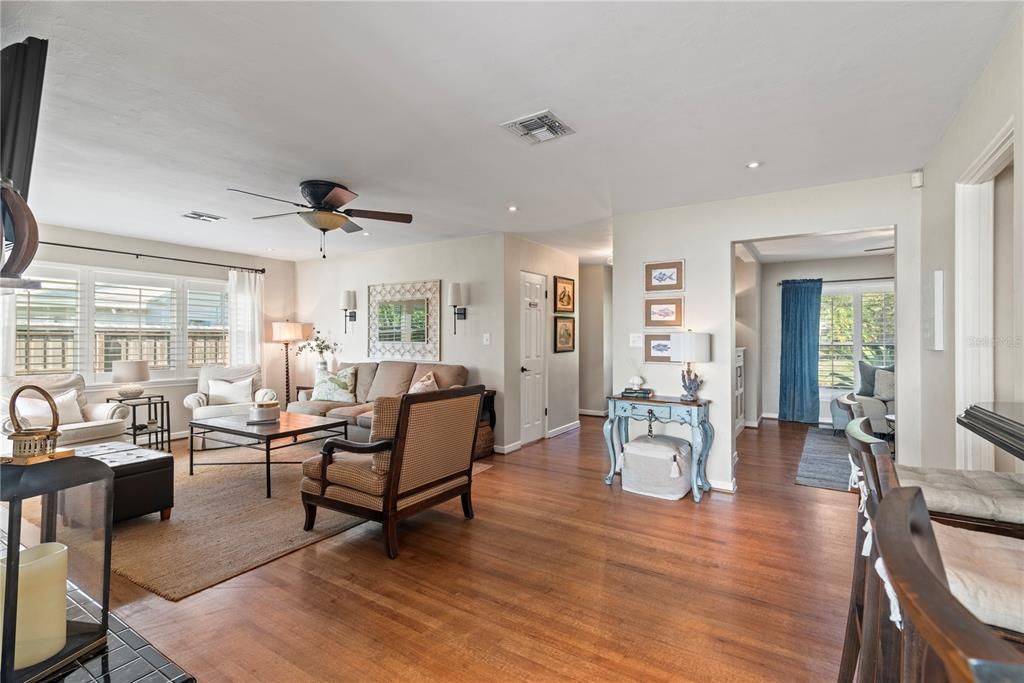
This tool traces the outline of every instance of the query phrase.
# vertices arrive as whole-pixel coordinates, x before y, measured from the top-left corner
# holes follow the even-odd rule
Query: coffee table
[[[271,464],[302,464],[302,461],[271,461],[270,456],[272,451],[322,440],[335,436],[348,437],[348,421],[343,418],[331,418],[296,413],[282,412],[279,420],[272,423],[247,425],[247,416],[229,416],[192,420],[189,424],[189,474],[193,475],[195,466],[245,465],[264,464],[266,469],[266,497],[271,498]],[[210,441],[237,447],[245,447],[263,451],[266,457],[261,461],[227,462],[208,462],[196,463],[194,456],[194,438],[198,436]],[[241,444],[217,438],[210,434],[226,434],[254,439],[255,444]],[[317,432],[327,432],[326,435],[313,436],[299,440],[300,436],[311,435]],[[290,441],[273,445],[274,440],[290,438]]]

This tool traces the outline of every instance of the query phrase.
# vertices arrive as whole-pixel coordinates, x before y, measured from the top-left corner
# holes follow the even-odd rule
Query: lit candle
[[[67,546],[60,543],[50,542],[27,548],[21,552],[19,560],[18,603],[15,645],[15,669],[21,669],[38,663],[58,653],[65,646],[67,629],[66,603],[67,585]],[[2,613],[6,582],[6,562],[0,562],[0,613]]]

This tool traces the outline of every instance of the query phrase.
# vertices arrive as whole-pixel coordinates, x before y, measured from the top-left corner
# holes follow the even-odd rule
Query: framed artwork
[[[576,321],[574,317],[554,317],[554,352],[559,353],[575,351],[575,323]]]
[[[644,299],[644,315],[645,327],[649,328],[666,327],[681,327],[683,323],[683,299],[679,297],[670,298]]]
[[[675,291],[683,291],[685,287],[685,263],[683,259],[670,261],[644,263],[644,289],[645,293],[653,293]]]
[[[644,334],[644,363],[671,363],[671,336],[668,334]]]
[[[554,276],[554,313],[571,313],[575,312],[575,280],[559,276]]]

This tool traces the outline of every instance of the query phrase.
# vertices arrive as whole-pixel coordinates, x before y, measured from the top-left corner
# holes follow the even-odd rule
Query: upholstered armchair
[[[473,514],[471,499],[472,461],[484,387],[479,385],[394,397],[382,397],[375,400],[369,443],[352,442],[336,437],[326,441],[319,455],[304,462],[301,494],[306,516],[304,530],[313,529],[318,507],[323,507],[381,522],[384,527],[387,554],[392,560],[398,556],[397,521],[459,495],[465,517],[472,520]]]
[[[37,385],[55,397],[74,389],[77,393],[76,400],[83,419],[81,422],[62,422],[59,426],[60,436],[57,444],[61,446],[84,445],[90,443],[126,440],[125,434],[131,411],[129,407],[118,403],[88,403],[85,396],[86,385],[82,374],[67,374],[37,375],[5,377],[2,382],[2,414],[2,431],[5,436],[15,429],[9,417],[9,398],[21,385]],[[27,390],[21,397],[32,399],[42,398]],[[9,443],[8,439],[2,439],[4,447]]]
[[[200,369],[198,378],[197,391],[185,397],[183,402],[185,407],[191,410],[194,419],[246,414],[254,401],[277,401],[277,395],[274,390],[261,387],[261,367],[257,364],[250,364],[227,367],[217,366],[205,366]],[[251,391],[247,393],[247,400],[227,403],[218,402],[215,397],[211,401],[210,390],[210,380],[219,380],[233,383],[242,382],[252,377]]]

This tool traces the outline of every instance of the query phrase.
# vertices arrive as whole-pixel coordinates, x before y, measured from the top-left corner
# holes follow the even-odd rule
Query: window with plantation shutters
[[[177,367],[177,345],[179,341],[177,307],[177,288],[174,280],[140,278],[118,274],[96,272],[93,290],[93,313],[94,369],[96,373],[111,372],[114,360],[147,360],[152,371],[171,370]]]
[[[185,359],[187,368],[197,368],[206,365],[227,365],[229,360],[228,325],[228,297],[226,288],[222,286],[188,283],[187,291],[186,322],[187,335]]]
[[[35,269],[28,274],[41,285],[38,289],[18,289],[16,295],[15,310],[15,374],[20,375],[50,374],[77,372],[81,364],[80,321],[80,296],[77,272],[52,269],[44,270]]]
[[[859,360],[878,367],[894,365],[895,361],[895,332],[896,328],[895,293],[892,284],[876,285],[826,285],[822,290],[819,347],[819,387],[840,390],[855,389],[859,383]]]

